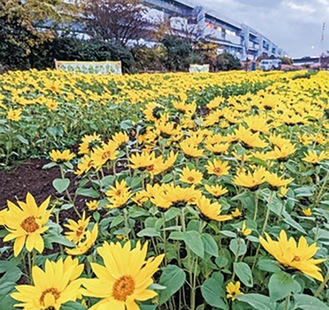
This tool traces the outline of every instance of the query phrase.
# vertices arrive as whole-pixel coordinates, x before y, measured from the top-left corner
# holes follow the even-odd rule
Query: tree
[[[133,55],[136,62],[136,66],[139,71],[165,71],[165,65],[167,58],[167,51],[165,47],[163,46],[145,47],[147,46],[135,46],[132,50]]]
[[[64,23],[75,17],[78,10],[78,6],[72,3],[68,3],[64,0],[45,0],[41,1],[37,0],[0,0],[0,50],[11,49],[22,53],[22,56],[27,55],[31,52],[31,48],[35,47],[55,37],[57,33],[56,25]]]
[[[202,55],[203,60],[202,62],[210,65],[210,69],[211,71],[215,69],[217,64],[217,56],[218,44],[210,42],[207,42],[203,40],[199,40],[194,46],[194,51]]]
[[[183,71],[187,70],[190,64],[188,60],[191,55],[193,51],[192,46],[186,39],[174,36],[167,36],[162,40],[162,44],[163,44],[167,50],[167,59],[166,66],[168,70],[177,71],[175,70]]]
[[[241,68],[241,65],[239,60],[232,55],[228,53],[224,53],[217,56],[217,69],[221,71],[238,70],[242,69]]]
[[[142,5],[140,0],[86,0],[84,7],[84,23],[86,27],[86,32],[93,37],[100,37],[105,40],[110,40],[125,46],[131,40],[136,40],[143,37],[144,38],[147,31],[147,22],[144,17],[146,10]]]

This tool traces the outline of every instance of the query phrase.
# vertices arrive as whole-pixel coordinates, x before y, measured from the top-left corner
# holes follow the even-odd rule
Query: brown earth
[[[43,159],[30,159],[9,170],[0,170],[0,210],[7,207],[7,199],[16,204],[17,200],[25,201],[27,192],[30,192],[35,198],[38,205],[39,205],[50,195],[52,199],[56,199],[56,191],[53,186],[52,183],[55,178],[60,178],[60,171],[58,167],[54,167],[50,169],[43,169],[43,166],[49,162],[49,160]],[[71,180],[71,184],[69,188],[70,193],[74,194],[75,187],[74,185],[76,177],[72,175],[65,175]],[[76,207],[80,208],[85,207],[85,199],[81,197],[81,199],[77,199],[76,203]],[[72,215],[75,214],[73,210]]]
[[[18,200],[25,201],[26,195],[29,191],[34,196],[38,204],[45,200],[50,195],[54,198],[56,192],[52,185],[52,181],[56,178],[60,177],[60,172],[58,168],[47,169],[47,170],[41,168],[50,161],[44,159],[37,159],[33,160],[28,160],[11,170],[0,170],[0,209],[7,207],[7,199],[14,203]]]

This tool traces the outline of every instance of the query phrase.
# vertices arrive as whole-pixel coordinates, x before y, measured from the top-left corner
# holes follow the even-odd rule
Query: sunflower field
[[[47,158],[47,163],[42,169],[57,169],[61,174],[51,182],[57,195],[36,202],[35,193],[28,191],[24,202],[7,196],[7,205],[0,205],[0,309],[55,310],[156,310],[256,309],[267,310],[329,310],[329,181],[329,72],[240,72],[196,74],[152,74],[113,76],[75,74],[59,71],[40,71],[10,72],[0,76],[0,169],[10,169],[19,161],[31,158]]]

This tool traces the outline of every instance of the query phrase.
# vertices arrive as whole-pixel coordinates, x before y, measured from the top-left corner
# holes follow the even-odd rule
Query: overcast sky
[[[329,0],[310,0],[306,1],[302,0],[197,0],[198,2],[219,12],[241,23],[245,23],[267,37],[286,51],[290,57],[299,57],[311,55],[319,55],[322,50],[329,50]],[[323,23],[325,23],[324,39],[321,43]]]

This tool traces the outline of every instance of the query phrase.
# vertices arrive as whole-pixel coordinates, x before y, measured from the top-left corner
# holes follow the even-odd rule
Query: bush
[[[35,68],[40,70],[48,68],[54,68],[54,60],[66,60],[89,61],[121,61],[123,72],[131,72],[133,67],[136,65],[132,54],[128,49],[113,43],[104,41],[99,39],[84,40],[73,37],[56,37],[53,41],[49,41],[38,47],[33,48],[29,55],[24,55],[24,51],[15,45],[11,45],[10,42],[2,42],[0,45],[0,63],[11,70],[19,69],[20,70],[26,70],[31,68]]]
[[[166,63],[166,68],[171,71],[187,71],[190,64],[188,60],[189,57],[193,52],[191,44],[185,39],[174,36],[167,36],[162,40],[162,44],[163,44],[167,50],[167,55],[168,55]]]
[[[167,60],[167,49],[163,46],[156,46],[151,48],[143,46],[137,46],[132,49],[132,53],[136,62],[136,69],[139,71],[166,71],[165,64]]]
[[[132,67],[134,66],[134,60],[131,52],[127,49],[115,44],[98,39],[84,40],[72,37],[59,37],[50,42],[46,43],[41,49],[34,51],[31,56],[31,66],[35,68],[42,69],[53,67],[55,59],[60,60],[94,61],[104,61],[109,60],[122,62],[122,67],[124,72],[130,72]]]
[[[216,61],[216,66],[219,71],[240,70],[241,69],[241,65],[239,60],[232,55],[228,53],[224,53],[219,55],[218,54]]]

